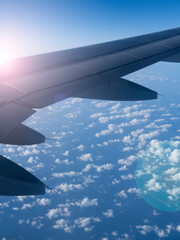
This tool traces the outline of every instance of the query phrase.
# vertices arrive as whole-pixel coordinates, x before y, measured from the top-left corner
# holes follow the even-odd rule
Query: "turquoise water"
[[[175,212],[180,210],[180,141],[164,141],[152,140],[149,146],[146,151],[144,151],[139,160],[136,171],[136,183],[140,194],[147,203],[153,207],[162,211]]]

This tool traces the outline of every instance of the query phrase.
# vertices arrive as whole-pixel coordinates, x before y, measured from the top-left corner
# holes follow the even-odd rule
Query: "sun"
[[[8,51],[1,49],[0,50],[0,64],[1,66],[5,66],[9,63],[8,62],[11,58],[10,53],[8,53]]]
[[[5,74],[11,70],[12,70],[12,61],[11,61],[14,57],[13,58],[13,53],[10,48],[4,47],[3,49],[1,45],[0,50],[0,73],[1,75]]]

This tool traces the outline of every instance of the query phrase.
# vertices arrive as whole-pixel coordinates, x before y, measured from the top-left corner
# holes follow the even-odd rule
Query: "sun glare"
[[[0,51],[0,65],[2,66],[6,66],[11,57],[9,53],[2,49]]]

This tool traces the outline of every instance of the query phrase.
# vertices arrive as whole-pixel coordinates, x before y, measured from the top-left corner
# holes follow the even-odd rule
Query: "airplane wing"
[[[77,97],[93,99],[124,101],[157,99],[157,92],[122,78],[126,75],[160,61],[180,62],[180,28],[173,29],[144,35],[90,46],[50,53],[11,60],[7,69],[0,69],[0,143],[21,145],[41,143],[45,141],[45,137],[39,133],[23,125],[22,122],[36,112],[36,110],[65,99],[69,97]]]

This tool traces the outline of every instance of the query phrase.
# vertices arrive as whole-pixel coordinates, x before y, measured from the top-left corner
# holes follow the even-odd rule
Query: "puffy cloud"
[[[48,211],[47,216],[50,220],[51,219],[57,217],[59,213],[59,209],[57,207],[56,209],[52,209]]]
[[[93,226],[89,227],[92,223],[98,222],[102,221],[97,217],[82,217],[77,219],[73,222],[78,226],[76,227],[83,228],[84,228],[85,231],[88,231],[92,230]]]
[[[49,219],[55,218],[59,216],[59,215],[62,216],[67,216],[65,217],[70,216],[70,212],[68,208],[69,207],[58,207],[60,208],[51,209],[49,210],[47,214],[46,214]]]
[[[125,190],[121,190],[120,192],[115,195],[117,196],[125,199],[126,197],[127,199],[127,193],[126,195]]]
[[[168,236],[168,231],[165,229],[161,229],[157,226],[145,225],[140,225],[136,226],[136,227],[142,235],[147,235],[147,233],[154,232],[159,238],[163,238]]]
[[[97,172],[102,172],[104,170],[110,170],[115,166],[113,164],[109,163],[101,165],[90,164],[86,165],[86,166],[83,170],[83,172],[88,172],[90,169],[95,168]]]
[[[100,132],[95,134],[96,137],[99,137],[107,135],[114,133],[115,134],[119,133],[119,134],[123,133],[123,129],[121,128],[117,125],[113,124],[109,124],[108,127],[108,129],[106,129]]]
[[[82,207],[80,208],[86,207],[97,206],[98,205],[98,201],[97,198],[91,200],[86,197],[84,198],[80,201],[76,202],[76,205]]]
[[[171,195],[175,197],[175,198],[179,196],[180,194],[180,187],[175,187],[171,189],[167,189],[166,192]],[[171,197],[170,199],[172,199]]]
[[[173,168],[170,168],[164,172],[164,173],[168,175],[175,174],[178,170],[178,168],[171,167]]]
[[[112,164],[106,163],[108,164],[104,164],[99,166],[96,165],[95,167],[98,172],[100,172],[104,170],[111,170],[113,168],[113,164]]]
[[[127,174],[129,175],[123,175],[120,177],[124,180],[130,180],[134,178],[135,177],[131,174]]]
[[[145,130],[143,129],[137,129],[139,130],[132,131],[131,134],[133,137],[138,137],[138,135],[139,135]]]
[[[147,190],[150,191],[158,191],[162,189],[162,186],[154,179],[149,179],[151,180],[147,181],[146,186]]]
[[[134,193],[138,195],[139,195],[139,193],[137,189],[138,188],[129,188],[128,191],[128,193]]]
[[[180,171],[179,164],[179,141],[164,141],[152,140],[150,143],[149,148],[141,154],[139,163],[137,164],[136,179],[137,185],[141,194],[144,199],[148,201],[152,206],[161,210],[167,209],[167,211],[174,211],[179,210],[179,205],[177,202],[179,198],[180,190],[179,186],[180,176],[179,169]],[[163,194],[165,200],[164,200],[160,206],[157,200],[161,198],[161,194]],[[148,193],[149,191],[152,192],[154,193]]]
[[[69,151],[68,150],[63,153],[64,156],[68,156],[69,155]]]
[[[83,189],[82,185],[80,184],[71,184],[63,183],[61,184],[56,186],[57,191],[58,190],[61,190],[65,192],[77,190],[79,190]]]
[[[173,152],[172,151],[169,157],[170,162],[173,164],[175,164],[179,162],[180,160],[180,150],[178,149],[174,149]]]
[[[176,228],[177,231],[180,232],[180,226],[179,224]]]
[[[67,176],[68,177],[72,177],[77,176],[83,174],[81,172],[69,171],[71,172],[57,173],[53,173],[52,176],[58,178],[62,178]]]
[[[101,112],[99,113],[95,113],[90,115],[90,118],[97,118],[102,116],[104,114]]]
[[[122,140],[123,143],[128,144],[132,144],[132,140],[130,135],[126,136],[124,136]]]
[[[118,162],[119,165],[124,165],[125,169],[127,167],[125,166],[129,166],[133,164],[133,163],[137,158],[138,157],[134,155],[130,155],[130,156],[124,159],[119,159]]]
[[[126,147],[122,149],[125,153],[126,152],[133,150],[133,148],[131,147]]]
[[[160,211],[159,213],[156,209],[153,209],[153,215],[156,216],[160,215]]]
[[[36,163],[36,161],[32,156],[28,159],[28,163],[33,164],[31,163]]]
[[[68,225],[68,221],[64,219],[60,219],[58,220],[57,220],[55,225],[53,225],[53,228],[56,229],[63,229],[65,232],[70,233],[72,232],[73,228],[72,227]]]
[[[80,144],[82,145],[80,145],[76,148],[81,151],[83,151],[85,149],[84,145]]]
[[[175,175],[171,176],[172,180],[176,181],[180,181],[180,173],[176,173]]]
[[[90,153],[86,153],[88,154],[82,154],[79,158],[79,160],[84,161],[93,161],[92,154]]]
[[[50,199],[42,198],[43,199],[38,199],[36,200],[38,204],[38,205],[43,206],[50,205],[51,204],[51,200]]]
[[[27,203],[23,204],[23,207],[22,205],[21,210],[24,210],[28,208],[32,208],[35,204],[34,202],[30,203]]]
[[[108,209],[106,212],[102,212],[104,213],[102,214],[108,218],[113,218],[114,214],[113,215],[113,210],[112,209]]]

